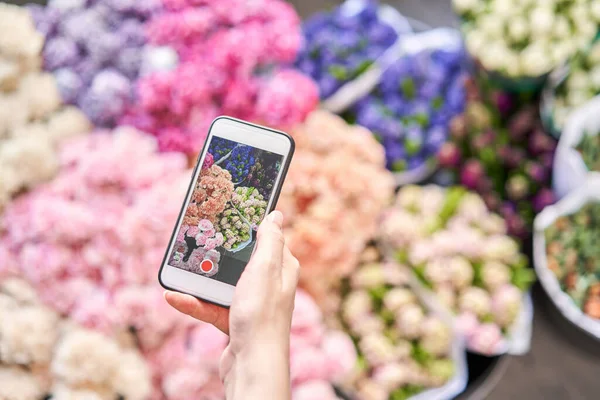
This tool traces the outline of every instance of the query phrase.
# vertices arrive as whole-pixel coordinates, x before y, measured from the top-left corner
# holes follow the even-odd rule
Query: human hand
[[[289,372],[289,341],[294,300],[299,273],[299,264],[285,244],[282,230],[283,216],[279,211],[274,211],[265,218],[258,230],[256,248],[236,287],[230,310],[200,300],[188,295],[169,291],[165,292],[165,299],[174,308],[199,320],[212,324],[230,336],[230,342],[225,350],[221,360],[221,375],[232,394],[228,399],[236,396],[238,383],[246,380],[257,381],[257,375],[267,373],[271,375],[272,385],[280,385],[268,389],[282,394],[282,398],[289,398],[282,392],[289,389],[289,377],[274,380],[274,370]],[[246,392],[245,398],[249,398],[247,386],[239,392]],[[266,391],[259,396],[265,395],[270,396]],[[263,384],[261,392],[266,389]]]

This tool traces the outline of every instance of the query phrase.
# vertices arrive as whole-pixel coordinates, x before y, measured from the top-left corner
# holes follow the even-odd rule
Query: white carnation
[[[120,350],[115,342],[97,332],[81,329],[75,329],[66,333],[58,344],[51,367],[53,374],[66,383],[73,386],[81,386],[90,384],[100,386],[110,386],[118,371],[120,355]]]
[[[512,19],[508,25],[508,34],[511,39],[516,42],[520,42],[526,39],[530,33],[529,24],[527,20],[523,17],[517,16]],[[501,1],[497,2],[501,4]]]
[[[43,398],[44,392],[41,386],[33,375],[18,367],[9,367],[0,365],[0,399],[5,400],[38,400]]]
[[[486,45],[481,51],[480,59],[485,68],[489,70],[499,70],[504,69],[506,64],[506,60],[507,54],[511,54],[507,48],[502,41],[495,41]]]
[[[34,364],[46,364],[50,362],[57,336],[58,316],[50,310],[41,306],[25,306],[3,315],[0,321],[0,358],[4,363],[25,365]]]
[[[533,9],[530,15],[531,29],[533,35],[539,37],[545,37],[551,34],[554,23],[554,13],[552,9],[545,7],[537,7]]]
[[[524,73],[528,76],[535,77],[540,76],[548,72],[552,69],[553,65],[546,48],[537,42],[526,47],[521,54],[522,60],[522,66]]]
[[[480,54],[482,50],[486,45],[487,39],[484,34],[483,34],[478,30],[470,30],[466,35],[465,43],[467,48],[470,53],[476,56]]]
[[[503,35],[505,26],[504,21],[502,18],[496,15],[486,15],[482,16],[478,22],[480,30],[484,32],[488,36],[494,38],[500,37]]]

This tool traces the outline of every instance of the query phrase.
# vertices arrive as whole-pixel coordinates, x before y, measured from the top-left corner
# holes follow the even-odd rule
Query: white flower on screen
[[[501,18],[506,17],[510,17],[515,12],[515,8],[519,5],[513,0],[500,0],[492,2],[491,7],[493,12],[497,17]]]
[[[596,64],[595,63],[596,66],[592,69],[591,70],[589,74],[590,76],[590,80],[591,84],[595,87],[600,87],[600,65]]]
[[[560,64],[569,58],[573,53],[573,49],[569,42],[570,41],[564,41],[553,44],[551,48],[552,59],[556,64]]]
[[[518,52],[512,50],[505,53],[505,69],[506,73],[510,76],[520,76],[522,73]]]
[[[582,105],[588,101],[590,97],[588,94],[587,90],[573,90],[568,93],[567,98],[567,102],[572,106],[578,106]]]
[[[577,32],[579,32],[581,39],[580,38],[581,47],[588,45],[591,41],[591,40],[595,35],[598,30],[598,25],[589,19],[584,19],[586,20],[581,20],[576,23]]]
[[[596,1],[593,1],[591,5],[591,14],[598,23],[600,23],[600,2]]]
[[[509,54],[509,51],[505,45],[500,39],[496,41],[488,44],[481,52],[480,60],[487,69],[494,70],[502,69],[505,65],[506,56]]]
[[[590,10],[589,5],[581,2],[572,2],[574,3],[570,8],[570,15],[572,20],[577,22],[576,27],[583,21],[588,21],[590,16]]]
[[[584,71],[580,70],[574,70],[570,75],[567,81],[567,85],[569,92],[577,90],[581,90],[586,89],[589,85],[589,83],[587,75]]]

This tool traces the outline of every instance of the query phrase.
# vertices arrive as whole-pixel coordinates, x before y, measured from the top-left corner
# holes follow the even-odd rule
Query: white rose
[[[582,44],[586,45],[593,39],[597,32],[597,24],[587,19],[579,21],[575,24],[577,30],[580,34],[580,36],[585,38],[585,42]]]
[[[507,75],[512,76],[519,76],[523,75],[523,71],[519,62],[519,57],[517,52],[513,51],[510,51],[505,54],[505,68]]]
[[[588,54],[588,59],[591,64],[600,64],[600,42],[592,47]]]
[[[468,13],[469,12],[474,10],[479,4],[479,0],[454,0],[453,3],[455,10],[460,14]]]
[[[500,41],[496,41],[491,43],[484,48],[481,53],[481,61],[486,68],[490,70],[495,70],[504,69],[506,62],[506,55],[510,53],[504,44]]]
[[[596,88],[600,88],[600,65],[596,65],[590,72],[589,74],[592,85]]]
[[[590,95],[589,97],[587,90],[574,90],[569,92],[567,96],[567,102],[568,102],[570,106],[575,107],[579,106],[585,103],[589,100]]]
[[[588,77],[586,73],[580,70],[574,70],[569,76],[566,83],[569,91],[574,91],[578,90],[585,89],[589,86],[589,82]]]
[[[511,16],[514,12],[517,5],[514,0],[501,0],[492,2],[491,9],[492,7],[492,12],[495,16],[500,17],[507,17]]]
[[[531,12],[530,17],[532,34],[536,36],[541,37],[548,35],[552,32],[553,27],[554,23],[554,14],[552,10],[548,8],[542,7],[537,7]]]
[[[495,38],[503,36],[505,23],[504,24],[504,20],[501,16],[495,15],[487,15],[480,18],[479,25],[481,30],[488,36]]]
[[[508,33],[510,38],[517,42],[519,42],[527,38],[529,34],[529,25],[526,19],[522,17],[515,17],[508,26]]]
[[[593,1],[590,7],[590,10],[591,14],[598,23],[600,23],[600,2],[596,1]]]
[[[469,52],[474,55],[479,55],[481,51],[486,45],[487,40],[485,36],[478,30],[473,30],[468,32],[466,36],[466,46]]]
[[[542,75],[551,70],[553,66],[545,47],[537,42],[526,47],[521,54],[521,61],[523,70],[526,75],[534,77]]]
[[[567,18],[563,16],[559,16],[556,18],[555,25],[553,31],[554,37],[561,39],[564,38],[571,36],[571,30],[569,22]]]
[[[570,9],[570,13],[571,19],[575,22],[575,26],[578,26],[581,22],[586,21],[589,19],[589,15],[590,11],[587,5],[578,3],[579,4],[573,4]]]
[[[551,48],[552,58],[555,64],[559,64],[563,62],[569,58],[573,53],[572,47],[568,41],[564,42],[555,43]]]

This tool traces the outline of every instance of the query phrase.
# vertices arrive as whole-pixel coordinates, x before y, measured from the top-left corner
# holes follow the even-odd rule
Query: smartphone
[[[188,191],[159,272],[159,281],[164,288],[189,294],[206,301],[225,307],[230,306],[236,285],[255,247],[257,229],[263,218],[275,208],[295,147],[293,139],[285,133],[228,117],[219,117],[213,121],[203,148],[199,156]]]

